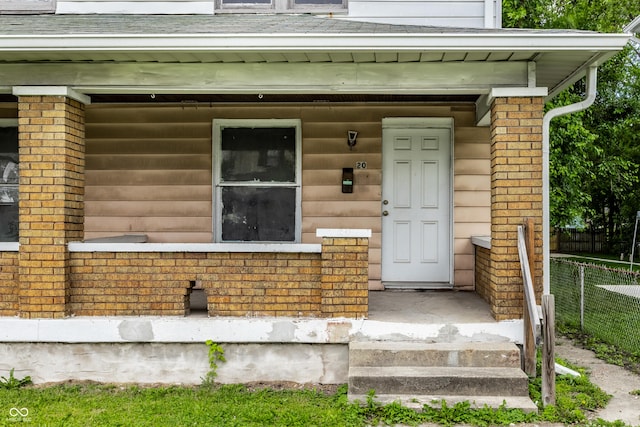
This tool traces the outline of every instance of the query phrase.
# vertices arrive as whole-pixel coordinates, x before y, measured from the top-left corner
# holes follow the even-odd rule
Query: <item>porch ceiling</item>
[[[481,63],[535,63],[535,84],[539,87],[547,87],[552,95],[579,78],[586,67],[600,64],[621,49],[629,39],[629,34],[604,34],[581,31],[443,28],[365,23],[336,18],[324,18],[307,15],[246,15],[40,15],[32,16],[0,15],[0,66],[32,63],[63,64],[258,64],[271,65],[287,63],[304,64],[465,64],[471,68]],[[21,68],[4,69],[13,74]]]

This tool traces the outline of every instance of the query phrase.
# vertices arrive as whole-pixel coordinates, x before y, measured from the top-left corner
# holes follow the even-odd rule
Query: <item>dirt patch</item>
[[[340,386],[336,384],[299,383],[288,381],[259,381],[257,382],[250,382],[244,384],[249,391],[257,391],[267,389],[276,391],[289,390],[314,390],[326,395],[335,394]],[[196,388],[200,385],[169,384],[161,383],[104,383],[88,380],[67,380],[60,382],[53,382],[41,383],[27,386],[34,388],[44,388],[63,385],[70,386],[78,385],[79,386],[99,386],[107,388],[124,389],[131,387],[148,388],[155,388],[170,387],[174,386],[186,388]]]
[[[254,382],[246,383],[245,386],[251,391],[255,391],[265,389],[269,389],[278,391],[283,390],[314,390],[326,395],[335,394],[340,386],[335,384],[323,384],[307,383],[303,384],[294,382],[278,381],[280,382]]]

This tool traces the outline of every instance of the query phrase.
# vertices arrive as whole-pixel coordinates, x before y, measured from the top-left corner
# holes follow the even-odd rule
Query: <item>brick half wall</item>
[[[475,246],[475,287],[476,293],[492,306],[494,303],[491,290],[491,266],[490,249],[478,246]]]
[[[18,278],[19,262],[19,252],[0,252],[0,316],[17,316],[19,309],[19,282]]]
[[[287,245],[265,245],[264,251],[240,252],[239,248],[247,249],[247,245],[239,244],[222,245],[202,244],[195,251],[192,245],[171,245],[170,250],[161,244],[131,244],[124,249],[121,245],[76,243],[70,246],[70,313],[80,316],[144,315],[184,316],[190,314],[190,291],[196,284],[206,292],[209,316],[341,317],[362,318],[368,316],[368,266],[369,234],[356,230],[324,230],[326,235],[322,235],[322,245],[296,245],[294,250],[279,250]]]
[[[321,289],[320,284],[321,254],[293,253],[235,253],[213,252],[206,253],[152,252],[70,252],[71,302],[71,313],[82,316],[125,315],[159,315],[182,316],[189,314],[189,296],[192,286],[197,282],[203,287],[207,296],[209,314],[213,316],[320,316]]]

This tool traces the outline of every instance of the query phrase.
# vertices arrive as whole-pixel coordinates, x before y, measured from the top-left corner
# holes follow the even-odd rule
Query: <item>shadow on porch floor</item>
[[[436,323],[452,324],[469,323],[489,323],[496,322],[491,315],[489,305],[479,296],[474,292],[443,291],[431,290],[388,290],[384,291],[370,291],[369,296],[369,320],[388,322],[415,323],[425,324]]]

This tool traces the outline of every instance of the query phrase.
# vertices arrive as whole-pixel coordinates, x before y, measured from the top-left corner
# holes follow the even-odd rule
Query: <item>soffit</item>
[[[623,47],[629,36],[625,34],[602,34],[592,32],[565,30],[476,29],[381,24],[305,15],[242,15],[0,15],[0,63],[161,63],[165,64],[230,63],[453,63],[473,64],[483,62],[536,62],[537,86],[549,88],[551,93],[576,80],[587,65],[598,65]]]

